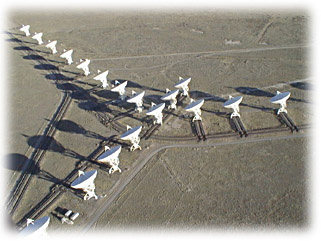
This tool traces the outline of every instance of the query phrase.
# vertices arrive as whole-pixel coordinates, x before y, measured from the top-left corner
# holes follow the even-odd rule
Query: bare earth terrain
[[[308,194],[307,190],[309,157],[309,121],[312,116],[310,95],[314,88],[308,73],[309,57],[308,15],[301,12],[230,12],[94,12],[61,12],[35,13],[11,12],[7,32],[7,47],[10,58],[10,68],[7,81],[10,92],[10,130],[8,136],[7,172],[8,200],[24,172],[32,177],[14,211],[9,212],[13,223],[21,229],[27,218],[37,218],[47,215],[51,218],[48,233],[67,230],[102,231],[119,228],[232,228],[255,227],[264,228],[305,227],[309,219]],[[155,133],[160,138],[141,139],[142,151],[129,152],[129,143],[118,138],[125,131],[118,127],[144,125],[141,137],[152,124],[152,118],[145,115],[152,102],[160,103],[166,88],[173,90],[179,76],[192,78],[190,85],[190,98],[206,100],[202,108],[203,126],[208,137],[220,133],[231,133],[230,137],[209,138],[205,141],[198,141],[189,118],[185,116],[184,108],[189,102],[188,97],[179,103],[178,107]],[[250,131],[266,128],[286,129],[274,113],[279,106],[269,103],[277,90],[292,92],[287,104],[288,114],[299,128],[299,132],[283,131],[256,133]],[[83,200],[83,192],[70,189],[70,183],[77,177],[70,174],[84,167],[99,170],[95,182],[98,199]],[[138,92],[145,91],[144,104],[145,110],[141,113],[133,113],[134,105],[117,101],[118,95],[110,91],[113,80],[128,81],[125,95],[130,96],[132,90]],[[122,173],[108,174],[109,166],[98,166],[95,161],[96,154],[106,143],[110,146],[122,145],[122,151],[119,156]],[[240,112],[242,120],[250,135],[242,138],[232,129],[229,119],[230,110],[223,108],[222,104],[228,99],[229,95],[243,96]],[[43,41],[58,40],[57,49],[59,53],[55,55],[30,37],[26,37],[18,30],[22,24],[31,24],[30,32],[44,32]],[[63,193],[38,215],[30,211],[38,207],[47,195],[54,192],[56,186]],[[69,209],[81,213],[74,225],[62,224],[60,220],[64,211]],[[98,70],[104,71],[108,69],[109,88],[103,89],[100,82],[93,79]],[[90,59],[90,75],[86,77],[75,66],[84,58]],[[73,65],[67,65],[59,56],[64,50],[73,49]],[[60,119],[54,119],[66,97],[71,99]],[[112,119],[108,124],[100,116]],[[50,136],[45,133],[50,128],[54,130]],[[179,141],[164,137],[181,137]],[[42,154],[41,159],[37,159],[36,151]],[[196,137],[192,141],[182,137]]]

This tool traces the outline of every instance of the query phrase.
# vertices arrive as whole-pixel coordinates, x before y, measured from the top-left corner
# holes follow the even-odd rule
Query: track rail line
[[[31,155],[28,159],[28,164],[22,172],[9,196],[7,203],[7,208],[9,211],[10,215],[13,215],[17,208],[24,194],[28,187],[33,176],[33,172],[37,166],[39,167],[45,153],[51,142],[52,138],[47,137],[53,137],[56,131],[54,123],[62,119],[68,108],[71,102],[71,98],[68,92],[64,92],[62,100],[56,111],[50,121],[47,127],[44,131],[34,150]],[[23,42],[18,41],[17,43],[25,49],[23,51],[29,55],[33,54],[37,54],[34,50],[24,45]],[[32,60],[39,64],[50,64],[49,61],[44,58],[40,58],[42,59]],[[52,74],[60,74],[60,70],[50,70],[42,68]],[[15,38],[10,32],[11,37]],[[56,79],[55,82],[59,82]]]

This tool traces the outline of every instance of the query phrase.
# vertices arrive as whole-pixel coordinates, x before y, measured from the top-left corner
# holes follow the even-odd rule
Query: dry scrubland
[[[308,16],[304,13],[231,12],[152,13],[120,12],[73,13],[63,12],[34,13],[12,12],[9,20],[7,45],[10,58],[10,67],[7,80],[10,93],[10,105],[8,145],[8,184],[9,190],[18,178],[22,167],[59,104],[64,91],[70,84],[87,91],[100,83],[92,79],[99,69],[103,71],[109,69],[109,80],[128,80],[127,96],[133,90],[138,92],[145,90],[145,105],[148,109],[152,101],[157,103],[167,88],[172,89],[179,76],[192,78],[189,95],[195,99],[206,98],[203,108],[203,121],[207,134],[232,131],[227,118],[228,111],[221,106],[229,95],[242,95],[241,116],[248,130],[280,126],[280,121],[271,113],[274,106],[268,101],[277,91],[291,91],[288,107],[289,114],[297,125],[308,124],[311,115],[309,95],[313,90],[308,74],[309,59],[307,55],[309,42],[307,33]],[[208,147],[174,147],[162,150],[152,157],[104,212],[101,216],[97,216],[96,228],[118,227],[239,227],[257,225],[263,227],[304,226],[308,220],[307,193],[308,138],[295,133],[284,139],[275,139]],[[47,194],[54,183],[65,178],[75,167],[80,159],[85,159],[108,136],[121,134],[109,127],[102,125],[91,111],[97,104],[105,111],[114,115],[127,111],[133,106],[125,105],[121,108],[109,102],[118,96],[100,87],[90,93],[95,102],[88,101],[80,92],[72,92],[72,102],[58,128],[38,170],[12,219],[15,224]],[[124,147],[120,155],[120,167],[124,172],[111,175],[99,168],[96,183],[97,195],[107,194],[105,198],[84,202],[80,196],[67,191],[45,214],[51,217],[50,231],[83,228],[92,219],[95,212],[112,194],[111,188],[121,184],[150,152],[162,146],[176,143],[148,140],[142,140],[143,151],[130,152]],[[91,58],[90,73],[89,77],[75,77],[80,71],[73,65],[64,67],[58,55],[50,55],[45,47],[36,45],[33,39],[21,36],[17,28],[22,24],[31,24],[31,32],[44,32],[44,40],[58,40],[57,50],[74,49],[73,60],[78,63],[80,58]],[[187,99],[158,131],[158,135],[192,135],[191,126],[188,119],[178,118],[185,113],[183,107],[189,102]],[[71,209],[81,213],[74,226],[62,225],[55,214],[57,207]],[[146,129],[150,120],[143,113],[121,118],[120,124],[135,126],[142,123]],[[27,54],[21,44],[32,49],[33,53],[49,60],[52,65],[40,66],[35,58]],[[49,71],[58,68],[63,76],[52,76]],[[58,84],[54,80],[60,77],[65,80]]]

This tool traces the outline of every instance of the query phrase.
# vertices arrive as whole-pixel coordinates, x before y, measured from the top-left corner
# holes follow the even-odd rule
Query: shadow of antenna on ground
[[[40,65],[35,65],[34,67],[35,69],[44,70],[52,70],[59,71],[59,68],[57,66],[50,64],[38,64]]]
[[[150,90],[158,92],[166,93],[165,89],[163,90],[147,86],[144,86],[132,81],[128,80],[127,79],[128,82],[126,87],[131,88],[137,88],[143,90]],[[110,80],[110,82],[114,84],[116,80],[120,82],[121,83],[125,82],[127,80],[122,79],[113,79],[115,80]]]
[[[46,171],[40,169],[40,167],[33,162],[28,163],[28,166],[24,166],[27,164],[28,158],[25,156],[21,154],[17,153],[11,153],[5,156],[4,168],[11,170],[28,173],[33,175],[37,175],[39,178],[47,180],[51,182],[56,183],[60,182],[61,180],[53,176],[53,175]]]
[[[205,98],[209,98],[214,97],[211,94],[204,92],[196,90],[192,90],[194,91],[189,91],[189,94],[190,98],[197,99]]]
[[[22,171],[25,164],[27,163],[28,159],[26,156],[18,153],[9,153],[11,154],[7,154],[4,159],[4,162],[1,163],[3,164],[2,166],[6,169],[16,171]]]
[[[46,59],[43,57],[39,55],[27,55],[22,57],[24,58],[22,59],[35,60],[41,60],[45,61]]]
[[[51,74],[46,74],[45,77],[46,78],[50,80],[54,80],[59,81],[61,80],[66,81],[70,81],[74,80],[74,78],[65,76],[65,75],[58,73],[53,73]]]
[[[81,160],[85,159],[85,157],[71,150],[66,148],[60,143],[53,138],[54,137],[38,135],[30,137],[23,134],[22,135],[27,138],[28,138],[27,141],[28,145],[38,149],[60,153],[63,155],[77,159]],[[38,144],[39,141],[41,141],[39,145],[38,147]]]
[[[305,82],[294,82],[296,83],[291,83],[290,86],[292,86],[292,87],[304,90],[313,90],[314,88],[313,84]]]
[[[96,139],[105,140],[106,138],[94,132],[90,131],[88,131],[80,125],[72,121],[68,120],[61,120],[59,121],[54,123],[54,125],[58,130],[66,132],[79,134],[83,135],[87,137],[95,138]]]
[[[165,102],[161,100],[161,97],[163,96],[159,95],[147,95],[143,97],[144,104],[147,104],[151,105],[151,101],[152,102],[156,104],[159,104]]]
[[[261,97],[261,96],[272,97],[276,95],[272,93],[267,91],[262,90],[258,88],[248,87],[239,87],[235,88],[235,90],[240,93],[246,95],[256,96]],[[227,88],[231,88],[233,87],[229,87]]]

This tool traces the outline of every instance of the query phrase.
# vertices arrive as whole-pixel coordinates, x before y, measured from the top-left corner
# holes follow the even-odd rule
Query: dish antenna
[[[43,33],[39,33],[35,32],[35,35],[31,38],[37,40],[39,45],[41,45],[43,43],[42,39]]]
[[[37,220],[29,219],[27,219],[27,226],[18,234],[22,236],[36,237],[40,237],[46,235],[46,230],[50,222],[50,218],[49,216],[45,216]]]
[[[96,199],[98,199],[98,198],[94,191],[95,190],[95,186],[94,181],[97,175],[97,170],[92,170],[88,172],[84,173],[83,171],[79,170],[78,173],[78,178],[71,183],[71,187],[77,189],[81,189],[86,193],[84,197],[84,200],[88,200],[93,197]]]
[[[168,89],[166,89],[166,95],[162,96],[161,99],[161,100],[168,101],[169,99],[170,103],[170,106],[169,104],[168,109],[176,109],[177,99],[178,98],[176,98],[179,92],[179,90],[177,89],[171,91]]]
[[[29,33],[30,25],[22,25],[22,26],[19,30],[25,33],[26,36],[30,36],[30,31]]]
[[[201,107],[204,103],[204,99],[202,99],[195,101],[192,99],[191,98],[191,102],[187,107],[186,105],[185,110],[189,112],[193,112],[194,114],[194,118],[193,116],[192,122],[194,122],[196,120],[202,120],[201,115],[201,109],[200,109]]]
[[[132,91],[133,96],[128,99],[127,98],[127,102],[131,103],[135,103],[136,105],[136,109],[134,109],[139,111],[137,112],[141,112],[143,108],[143,97],[145,93],[145,91],[142,92],[138,94],[137,95],[135,91]]]
[[[157,123],[158,124],[162,125],[162,120],[163,116],[162,112],[165,106],[165,103],[163,103],[156,105],[156,104],[152,102],[152,108],[146,112],[146,115],[152,115],[157,119],[153,121],[153,124]]]
[[[139,148],[140,150],[142,149],[139,145],[140,140],[139,135],[142,129],[142,127],[141,125],[134,128],[131,128],[131,127],[127,125],[127,130],[126,132],[122,134],[120,138],[123,140],[127,140],[131,141],[132,145],[130,148],[130,151],[133,151]]]
[[[72,59],[72,55],[73,51],[72,49],[67,51],[64,49],[64,53],[60,55],[61,58],[65,58],[68,62],[68,66],[69,65],[73,63]]]
[[[88,76],[90,74],[89,67],[88,67],[90,63],[90,60],[89,59],[85,59],[85,61],[81,60],[79,61],[84,61],[75,67],[84,71],[85,76]]]
[[[52,52],[52,54],[53,54],[57,53],[56,44],[57,44],[57,40],[51,42],[49,39],[49,43],[44,47],[50,48]]]
[[[242,96],[238,96],[233,98],[231,95],[230,95],[228,100],[223,104],[223,107],[228,108],[234,109],[233,110],[233,112],[230,117],[232,120],[232,118],[237,116],[240,117],[239,112],[239,105],[241,102],[243,98]]]
[[[115,87],[112,89],[110,90],[113,92],[118,92],[119,94],[119,98],[123,101],[124,101],[126,96],[125,95],[125,89],[127,85],[127,82],[129,81],[124,81],[123,83],[119,84]],[[117,82],[119,83],[118,80]]]
[[[278,114],[282,112],[288,113],[287,112],[287,110],[285,108],[287,107],[286,102],[289,97],[290,97],[291,93],[290,92],[286,92],[280,93],[282,92],[277,91],[275,96],[270,99],[270,102],[274,104],[279,104],[282,106],[278,109],[277,114]]]
[[[182,95],[185,96],[189,96],[188,92],[189,90],[188,84],[190,83],[191,79],[191,77],[184,79],[181,77],[179,77],[179,82],[174,86],[175,88],[182,89],[183,91]]]
[[[119,145],[110,149],[108,146],[105,146],[105,152],[98,157],[97,161],[102,163],[106,163],[112,167],[109,170],[109,174],[111,174],[115,172],[115,171],[119,171],[121,174],[121,169],[118,167],[119,163],[119,155],[121,151],[121,146]]]
[[[107,76],[109,72],[109,70],[106,71],[102,73],[101,73],[95,77],[94,76],[94,80],[98,80],[101,81],[103,88],[105,89],[109,86],[107,82]]]

